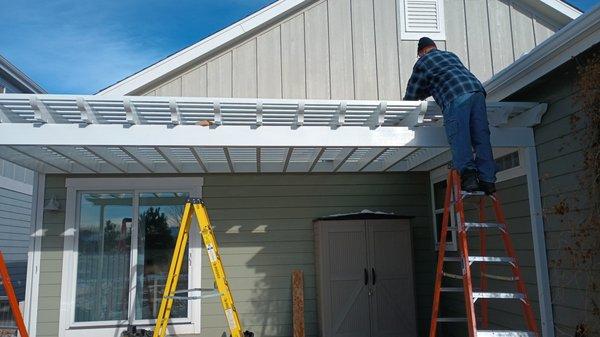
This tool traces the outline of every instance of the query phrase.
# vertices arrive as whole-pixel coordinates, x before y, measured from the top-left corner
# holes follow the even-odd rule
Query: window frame
[[[430,185],[431,205],[433,229],[434,245],[434,250],[438,252],[440,243],[437,232],[437,224],[436,215],[442,213],[443,215],[444,208],[438,209],[435,208],[435,192],[434,185],[447,179],[448,170],[446,166],[443,166],[430,171]],[[457,238],[456,231],[448,231],[451,236],[451,241],[446,242],[446,251],[458,251]],[[454,210],[454,206],[451,204],[450,211],[450,221],[449,226],[456,226],[456,214]]]
[[[143,192],[187,192],[191,196],[202,197],[203,177],[162,177],[160,178],[67,178],[65,185],[67,189],[67,198],[65,208],[65,224],[61,290],[61,306],[59,322],[59,334],[63,337],[74,337],[87,336],[92,330],[95,337],[114,337],[116,331],[119,335],[130,324],[151,330],[155,323],[156,319],[134,319],[135,313],[135,300],[137,285],[137,268],[130,274],[129,285],[131,290],[128,295],[128,308],[127,319],[121,320],[85,322],[75,322],[76,278],[77,273],[78,233],[80,210],[80,194],[89,192],[98,193],[104,192],[117,193],[133,193],[132,212],[132,227],[130,255],[130,268],[137,266],[138,224],[139,196]],[[188,263],[188,288],[200,288],[202,277],[202,249],[201,238],[198,231],[190,231]],[[188,301],[188,317],[171,319],[173,332],[177,334],[200,334],[201,300]]]
[[[526,172],[524,164],[525,160],[523,151],[519,148],[494,148],[493,151],[494,159],[508,155],[515,152],[518,152],[519,161],[519,165],[499,172],[498,171],[496,175],[497,183],[505,181],[522,176],[526,176]]]
[[[406,21],[406,13],[405,8],[407,0],[397,0],[397,4],[398,20],[399,29],[400,35],[401,40],[418,40],[425,35],[433,40],[446,41],[445,13],[444,6],[444,0],[434,0],[437,2],[438,14],[438,21],[440,24],[439,31],[435,32],[427,31],[407,31]]]

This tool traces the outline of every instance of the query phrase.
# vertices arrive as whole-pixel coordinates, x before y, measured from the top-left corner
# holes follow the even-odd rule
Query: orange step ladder
[[[451,170],[448,175],[447,181],[439,251],[437,264],[431,323],[429,337],[436,337],[438,323],[466,322],[468,326],[468,337],[539,337],[538,329],[524,283],[499,199],[496,195],[486,195],[482,192],[469,192],[461,191],[461,184],[459,175],[456,170]],[[525,331],[511,330],[489,330],[488,303],[491,299],[520,301],[527,328]],[[466,312],[466,317],[439,317],[441,295],[446,292],[464,292]],[[486,251],[486,230],[500,230],[507,257],[486,256]],[[479,222],[466,222],[464,211],[464,198],[479,197]],[[515,283],[516,292],[488,292],[488,279],[493,279]],[[459,256],[454,257],[446,256],[446,238],[450,230],[457,231],[458,239]],[[468,232],[479,229],[480,241],[480,256],[473,256],[469,255],[468,240]],[[502,276],[487,274],[487,263],[505,265],[511,268],[512,276]],[[486,222],[484,211],[487,198],[491,198],[497,223]],[[481,277],[480,282],[480,289],[474,289],[473,284],[471,266],[475,263],[480,264]],[[444,262],[461,263],[462,274],[454,274],[444,271]],[[443,278],[458,279],[462,280],[463,287],[442,287]],[[448,227],[452,205],[457,215],[455,228]],[[475,303],[480,302],[481,330],[478,326]]]
[[[0,272],[1,282],[5,290],[5,293],[8,298],[12,313],[19,332],[20,337],[28,337],[28,333],[25,326],[23,319],[14,290],[4,258],[2,253],[0,250]]]

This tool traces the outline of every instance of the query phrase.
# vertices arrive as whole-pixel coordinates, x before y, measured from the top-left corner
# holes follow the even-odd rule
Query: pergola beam
[[[344,127],[334,130],[327,126],[302,127],[295,130],[274,126],[264,126],[254,130],[244,126],[231,126],[216,128],[207,128],[198,126],[182,125],[174,128],[163,125],[133,125],[127,128],[120,125],[91,124],[83,129],[76,124],[47,124],[40,126],[27,123],[0,123],[0,145],[33,145],[48,146],[61,145],[84,146],[137,146],[141,147],[170,146],[237,147],[408,147],[448,147],[444,127],[421,127],[417,128],[399,127],[380,127],[373,130],[363,127]],[[513,147],[534,146],[532,129],[523,127],[501,128],[491,127],[491,142],[494,147]]]

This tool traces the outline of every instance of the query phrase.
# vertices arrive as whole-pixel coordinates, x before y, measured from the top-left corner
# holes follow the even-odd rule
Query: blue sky
[[[269,4],[274,0],[79,0],[8,0],[3,2],[0,17],[3,29],[0,35],[0,53],[51,93],[68,93],[91,94],[173,53],[194,43]],[[586,11],[600,0],[570,0],[571,3]]]

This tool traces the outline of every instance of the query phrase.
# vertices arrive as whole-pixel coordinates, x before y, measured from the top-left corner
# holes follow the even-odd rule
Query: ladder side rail
[[[28,333],[25,326],[24,322],[23,317],[19,308],[17,299],[14,290],[10,277],[7,266],[4,259],[2,252],[0,250],[0,274],[2,283],[4,287],[6,296],[8,297],[13,317],[17,326],[21,337],[28,337]]]
[[[521,300],[523,312],[525,316],[528,329],[539,336],[539,332],[535,318],[524,281],[521,273],[520,266],[508,229],[504,213],[500,204],[500,199],[496,196],[493,200],[493,205],[496,216],[499,222],[505,224],[505,230],[502,231],[502,237],[507,255],[515,260],[511,267],[512,273],[515,278],[517,283],[516,286],[517,291],[524,295],[524,299],[522,302]]]
[[[451,182],[452,172],[448,172],[447,182],[444,205],[444,211],[443,215],[441,233],[439,241],[438,254],[435,283],[432,311],[432,316],[430,326],[430,337],[435,337],[437,332],[437,320],[439,316],[439,312],[441,291],[441,286],[443,274],[443,268],[448,230],[448,225],[450,216],[451,190]]]
[[[186,245],[188,241],[190,225],[192,215],[190,202],[186,202],[183,213],[172,259],[170,264],[168,276],[165,285],[164,292],[156,322],[155,328],[153,332],[153,337],[163,337],[165,336],[173,302],[173,297],[175,290],[176,290]]]
[[[481,299],[482,328],[487,329],[489,326],[489,299]],[[481,274],[480,279],[480,287],[482,292],[486,292],[488,287],[487,270],[487,263],[483,261],[480,265],[480,270]],[[480,250],[481,256],[486,256],[487,252],[487,245],[486,228],[479,228],[480,244]],[[486,198],[480,198],[479,207],[479,223],[485,223],[485,214]]]
[[[453,170],[452,173],[452,189],[454,193],[456,201],[456,210],[459,214],[459,219],[458,227],[460,252],[462,257],[463,279],[465,302],[468,326],[469,337],[476,337],[477,328],[477,324],[474,305],[471,270],[469,262],[468,242],[465,224],[464,206],[463,199],[461,194],[460,179],[457,171]]]
[[[243,337],[244,335],[236,308],[235,307],[233,297],[230,290],[220,256],[219,250],[206,207],[203,203],[195,203],[194,206],[195,213],[198,220],[198,226],[208,253],[217,288],[221,295],[220,299],[225,313],[232,337]]]

